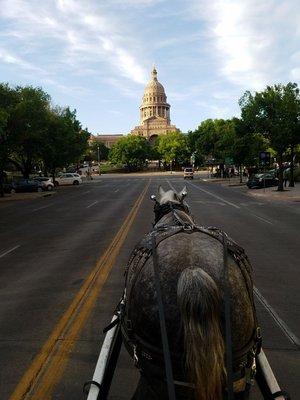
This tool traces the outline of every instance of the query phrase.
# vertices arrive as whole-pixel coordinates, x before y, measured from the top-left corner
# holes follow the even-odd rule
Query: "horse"
[[[252,267],[243,249],[223,232],[217,228],[197,226],[185,199],[187,194],[186,187],[179,193],[172,190],[165,191],[160,185],[157,195],[150,196],[155,202],[154,208],[155,218],[152,231],[148,233],[134,249],[127,264],[125,274],[124,308],[121,327],[125,345],[135,364],[140,369],[140,378],[133,400],[169,399],[164,368],[164,357],[154,274],[153,251],[153,239],[155,245],[164,310],[166,327],[176,399],[219,400],[228,398],[228,380],[225,360],[227,352],[225,336],[226,314],[224,310],[226,287],[228,287],[228,301],[230,305],[230,316],[232,367],[231,375],[234,399],[244,399],[248,398],[255,371],[255,356],[259,352],[260,338],[253,297]],[[226,246],[227,261],[224,267],[224,246]],[[227,268],[228,280],[224,279],[224,268]]]

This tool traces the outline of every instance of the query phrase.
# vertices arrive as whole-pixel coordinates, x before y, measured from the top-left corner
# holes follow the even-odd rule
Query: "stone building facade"
[[[98,141],[104,143],[104,145],[110,149],[118,140],[124,136],[123,134],[109,134],[105,135],[92,135],[91,140],[91,142],[96,141]]]
[[[130,134],[142,136],[148,139],[150,143],[155,141],[155,138],[159,135],[166,134],[170,132],[179,131],[179,130],[175,125],[171,125],[170,114],[170,104],[167,103],[167,97],[163,85],[157,80],[157,72],[154,66],[151,75],[151,79],[147,85],[146,85],[140,108],[140,125],[135,127]]]

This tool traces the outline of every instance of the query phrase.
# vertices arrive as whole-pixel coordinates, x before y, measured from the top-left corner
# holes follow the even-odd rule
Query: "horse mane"
[[[221,300],[218,287],[215,282],[203,269],[199,268],[193,269],[187,268],[182,272],[178,281],[177,290],[177,299],[182,321],[184,336],[185,358],[186,366],[189,377],[195,386],[196,400],[222,400],[222,390],[226,374],[224,359],[225,347],[220,326]]]

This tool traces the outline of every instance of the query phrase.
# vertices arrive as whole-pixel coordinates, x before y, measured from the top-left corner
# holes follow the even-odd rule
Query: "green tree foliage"
[[[234,124],[234,130],[235,132],[233,141],[230,147],[230,157],[232,157],[234,164],[238,167],[240,176],[242,182],[242,166],[252,166],[257,164],[259,151],[267,150],[268,142],[260,133],[252,133],[245,122],[242,120],[237,118],[233,118],[232,120]]]
[[[260,133],[268,139],[272,148],[276,151],[279,165],[279,183],[278,190],[283,191],[283,157],[286,151],[293,145],[300,141],[299,131],[297,132],[297,126],[299,123],[300,114],[299,107],[300,98],[299,97],[299,90],[296,83],[289,83],[286,85],[280,85],[268,86],[264,91],[256,92],[253,96],[248,90],[239,101],[242,113],[242,118],[249,128],[251,132]]]
[[[50,109],[50,96],[40,88],[29,87],[17,87],[16,90],[19,100],[12,111],[9,118],[8,129],[13,139],[13,151],[11,155],[11,160],[22,173],[25,178],[28,178],[34,164],[38,161],[41,147],[43,146],[43,140],[45,132],[47,129],[48,114]]]
[[[157,150],[160,155],[162,160],[166,163],[170,163],[175,162],[175,164],[183,165],[189,162],[189,158],[191,154],[189,149],[187,136],[180,132],[172,132],[165,135],[160,135],[158,141]]]
[[[197,154],[199,158],[210,158],[215,160],[220,163],[223,162],[225,157],[232,156],[231,151],[231,147],[234,140],[235,132],[235,125],[232,120],[216,119],[208,119],[203,121],[195,131],[189,133],[189,140],[191,144],[191,150]]]
[[[80,122],[76,118],[76,112],[69,109],[51,108],[50,96],[41,89],[29,86],[13,88],[6,84],[0,84],[0,191],[3,196],[2,184],[5,168],[9,162],[14,164],[22,173],[25,178],[29,177],[34,165],[42,162],[46,170],[50,170],[54,173],[56,168],[66,166],[71,163],[79,161],[87,148],[89,133],[81,128]]]
[[[17,92],[9,87],[7,84],[0,84],[0,195],[3,196],[3,187],[4,171],[6,167],[13,149],[14,140],[13,133],[9,127],[11,123],[11,116],[14,109],[19,100],[19,97]]]
[[[43,161],[45,170],[50,172],[54,179],[56,170],[72,163],[77,163],[88,147],[88,140],[90,136],[89,132],[87,130],[83,130],[80,123],[76,118],[76,111],[72,111],[68,108],[57,108],[48,113],[48,119],[45,131],[44,130],[43,144],[40,149],[40,156]]]
[[[98,161],[98,157],[99,157],[99,161],[104,160],[108,160],[109,151],[109,147],[108,149],[103,142],[99,141],[93,141],[88,147],[85,159],[87,161]]]
[[[109,154],[109,160],[114,164],[120,164],[125,165],[128,171],[132,171],[140,169],[146,164],[146,160],[148,159],[151,152],[151,148],[149,142],[145,138],[138,136],[129,135],[118,140],[112,147]]]

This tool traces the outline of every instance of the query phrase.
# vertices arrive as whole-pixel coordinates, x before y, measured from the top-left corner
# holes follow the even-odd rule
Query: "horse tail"
[[[185,359],[187,372],[189,377],[195,385],[196,400],[222,400],[222,390],[226,374],[224,360],[225,346],[220,327],[221,301],[219,291],[215,282],[203,269],[198,268],[196,269],[185,269],[182,273],[179,279],[177,289],[177,300],[181,315],[184,334]]]

